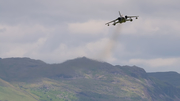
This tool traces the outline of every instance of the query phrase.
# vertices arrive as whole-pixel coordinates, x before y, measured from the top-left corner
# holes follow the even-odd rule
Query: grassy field
[[[50,90],[42,89],[36,90],[38,89],[34,90],[31,90],[31,94],[32,93],[38,96],[40,101],[76,101],[77,97],[72,94],[67,92],[63,92],[59,90]]]
[[[30,95],[23,92],[23,91],[11,88],[12,87],[4,87],[0,86],[0,101],[39,101],[37,100]]]
[[[38,100],[31,95],[32,94],[27,93],[24,91],[16,87],[15,87],[11,84],[1,79],[0,80],[0,101],[36,101]]]

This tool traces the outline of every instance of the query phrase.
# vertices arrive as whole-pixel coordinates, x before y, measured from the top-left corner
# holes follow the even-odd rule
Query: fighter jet
[[[116,19],[112,21],[105,24],[105,25],[109,26],[110,23],[113,23],[114,27],[117,23],[121,23],[119,24],[124,23],[127,21],[133,21],[133,19],[131,18],[135,17],[137,20],[139,16],[128,16],[127,15],[123,17],[123,14],[122,16],[119,10],[119,15],[121,16]]]

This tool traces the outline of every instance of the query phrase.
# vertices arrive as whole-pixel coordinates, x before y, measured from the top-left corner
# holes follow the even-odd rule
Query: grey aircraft
[[[105,24],[105,25],[109,26],[110,23],[113,23],[114,27],[117,23],[121,23],[119,24],[124,23],[127,21],[133,21],[132,17],[133,18],[139,19],[137,18],[140,16],[126,16],[128,15],[125,16],[121,15],[120,11],[119,10],[119,15],[121,16],[116,19]]]

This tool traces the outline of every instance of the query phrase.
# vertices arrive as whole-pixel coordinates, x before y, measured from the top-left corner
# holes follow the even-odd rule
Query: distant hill
[[[172,85],[180,88],[180,74],[176,72],[170,71],[172,72],[162,72],[148,73],[148,76],[154,77],[164,82],[168,83]]]
[[[33,79],[43,77],[44,75],[43,76],[44,69],[42,68],[46,68],[47,64],[39,60],[35,60],[28,58],[4,58],[6,59],[1,59],[0,62],[0,77],[4,80],[9,81],[7,82],[14,81],[24,81]]]
[[[178,87],[178,82],[174,82],[179,78],[179,74],[172,73],[167,75],[166,73],[162,75],[161,73],[148,73],[143,69],[139,67],[135,66],[114,66],[108,63],[89,59],[85,57],[77,58],[76,59],[68,60],[62,63],[56,64],[47,64],[40,60],[36,60],[28,58],[12,58],[0,59],[0,96],[0,100],[5,101],[12,101],[8,96],[14,93],[20,95],[12,95],[18,98],[13,100],[14,101],[21,101],[19,96],[23,93],[23,98],[32,101],[86,101],[148,101],[180,101],[180,90]],[[4,88],[8,88],[6,91],[9,93],[3,93],[2,89],[6,89]],[[164,80],[164,79],[165,76],[170,79]]]

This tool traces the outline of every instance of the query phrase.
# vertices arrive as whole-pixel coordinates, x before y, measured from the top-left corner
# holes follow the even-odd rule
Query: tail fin
[[[119,13],[120,17],[122,17],[121,12],[120,14],[120,10]]]

